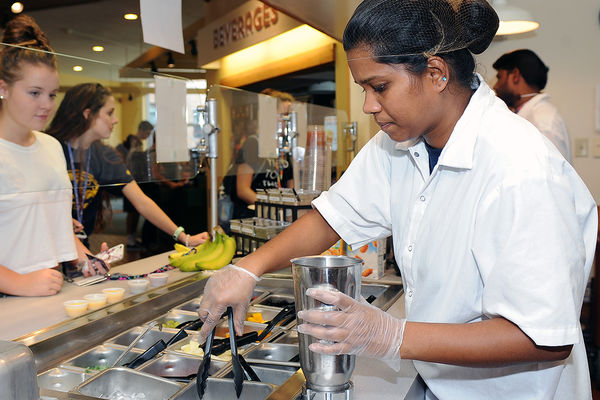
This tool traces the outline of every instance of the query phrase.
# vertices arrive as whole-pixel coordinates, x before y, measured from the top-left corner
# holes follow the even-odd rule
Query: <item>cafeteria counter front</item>
[[[161,338],[166,341],[179,331],[167,326],[198,318],[196,313],[206,280],[205,273],[179,271],[174,269],[169,271],[167,284],[131,295],[126,280],[108,280],[85,288],[66,282],[58,295],[38,298],[8,297],[0,299],[0,315],[3,321],[0,339],[24,343],[33,353],[42,399],[88,399],[109,398],[124,385],[130,390],[139,386],[139,393],[149,392],[145,398],[177,399],[196,398],[193,374],[202,360],[201,356],[184,352],[182,348],[194,340],[194,332],[186,330],[188,337],[172,344],[149,361],[133,369],[121,367],[108,368],[147,325],[155,320],[165,328],[160,330],[154,326],[121,362],[126,364]],[[245,382],[242,397],[257,399],[298,399],[304,379],[298,360],[296,323],[294,319],[277,327],[264,340],[241,347],[240,351],[261,377],[261,382]],[[357,357],[355,370],[352,377],[355,399],[377,398],[381,400],[423,398],[423,390],[411,361],[389,362],[361,357]],[[288,269],[265,276],[258,284],[249,311],[260,316],[266,321],[288,302],[293,302],[293,283]],[[375,298],[373,304],[397,317],[404,316],[404,303],[401,280],[392,273],[379,280],[363,281],[363,297]],[[63,306],[65,300],[82,299],[85,294],[98,293],[108,287],[121,287],[126,290],[123,300],[74,318],[68,317]],[[225,359],[213,362],[206,398],[227,398],[230,390],[234,397],[230,362]],[[168,264],[166,253],[114,267],[110,272],[133,275],[149,273]],[[245,331],[259,331],[266,326],[260,321],[246,321]]]

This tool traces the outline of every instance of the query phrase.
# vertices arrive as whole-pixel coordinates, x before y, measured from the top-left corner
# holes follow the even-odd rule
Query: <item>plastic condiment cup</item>
[[[85,300],[72,300],[64,302],[64,305],[67,315],[71,317],[74,317],[82,315],[87,311],[88,307],[88,302]]]
[[[116,287],[114,288],[107,288],[102,290],[102,293],[106,295],[108,303],[114,303],[119,301],[123,299],[125,289]]]
[[[127,281],[130,291],[130,293],[135,294],[141,293],[145,291],[149,285],[149,281],[146,279],[133,279]]]
[[[96,310],[103,307],[107,304],[107,296],[106,294],[98,293],[91,293],[93,294],[88,294],[84,296],[84,298],[88,303],[88,309],[91,310]]]
[[[150,284],[153,288],[154,287],[160,286],[166,284],[168,280],[168,274],[164,273],[153,273],[148,275],[148,276],[150,280]]]

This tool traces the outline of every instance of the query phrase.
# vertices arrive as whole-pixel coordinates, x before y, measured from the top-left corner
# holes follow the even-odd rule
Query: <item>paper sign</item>
[[[260,94],[258,96],[258,128],[259,158],[277,158],[277,133],[278,125],[277,98],[266,95]]]
[[[157,162],[186,162],[190,160],[187,142],[186,101],[186,81],[181,79],[177,79],[159,76],[155,76],[157,120],[156,129],[156,146]]]
[[[172,50],[181,53],[185,53],[184,46],[182,23],[182,5],[181,0],[140,0],[140,9],[143,37],[144,42],[153,45]]]

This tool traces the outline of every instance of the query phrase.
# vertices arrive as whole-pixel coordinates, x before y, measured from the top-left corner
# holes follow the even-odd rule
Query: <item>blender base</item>
[[[303,386],[302,395],[300,398],[302,400],[353,400],[353,386],[352,382],[349,382],[349,387],[345,390],[334,392],[314,391],[316,390],[306,388],[306,385]]]

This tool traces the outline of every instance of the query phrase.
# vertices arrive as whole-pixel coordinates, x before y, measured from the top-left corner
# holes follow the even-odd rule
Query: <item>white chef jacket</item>
[[[458,122],[430,176],[426,147],[422,141],[408,145],[392,141],[382,130],[367,143],[338,182],[313,201],[313,205],[340,236],[354,248],[373,240],[393,235],[395,255],[403,277],[407,317],[409,321],[445,323],[468,323],[501,316],[515,323],[538,345],[555,346],[574,344],[570,357],[566,361],[530,363],[501,368],[465,367],[415,361],[415,367],[428,385],[428,399],[591,399],[589,375],[579,319],[584,293],[594,254],[597,230],[597,209],[591,194],[575,171],[550,142],[544,139],[532,125],[509,110],[480,78],[481,83]]]
[[[0,236],[1,240],[0,251],[0,264],[19,273],[27,273],[46,268],[53,267],[64,261],[75,260],[77,256],[71,215],[72,201],[72,186],[68,177],[64,155],[60,143],[54,138],[46,134],[34,131],[36,142],[30,146],[22,146],[0,139]]]
[[[539,129],[541,133],[549,139],[558,149],[568,162],[572,163],[571,150],[571,141],[569,133],[565,124],[556,107],[549,101],[550,97],[547,93],[540,93],[529,100],[519,109],[518,114],[529,121]]]

